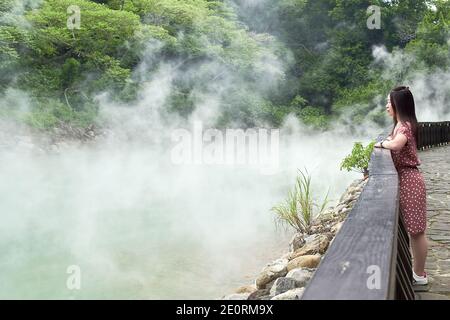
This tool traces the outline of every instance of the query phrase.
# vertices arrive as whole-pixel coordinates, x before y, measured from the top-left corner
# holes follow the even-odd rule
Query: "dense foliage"
[[[0,8],[0,116],[16,116],[37,127],[48,128],[63,120],[83,127],[96,120],[98,104],[94,97],[107,90],[113,102],[132,105],[139,96],[140,89],[154,76],[162,64],[170,63],[175,69],[169,96],[164,102],[164,110],[188,117],[205,96],[215,96],[221,106],[217,126],[238,123],[248,126],[266,123],[279,126],[287,114],[294,113],[301,121],[325,129],[331,120],[351,108],[352,121],[362,121],[393,84],[406,79],[416,71],[428,73],[436,68],[450,68],[449,40],[450,6],[449,1],[401,0],[386,1],[378,0],[295,0],[263,1],[251,11],[245,9],[247,1],[215,0],[40,0],[1,0]],[[372,47],[383,45],[391,52],[400,52],[414,57],[407,69],[392,70],[389,79],[382,75],[384,67],[375,61]],[[366,26],[368,5],[381,6],[382,29],[371,30]],[[68,7],[74,5],[81,9],[80,29],[67,28]],[[31,107],[26,113],[20,112],[11,97],[27,91],[27,104]],[[381,114],[371,113],[372,120],[383,123],[384,119]]]

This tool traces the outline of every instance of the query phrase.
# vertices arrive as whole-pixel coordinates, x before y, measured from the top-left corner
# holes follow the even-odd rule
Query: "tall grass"
[[[329,200],[328,201],[329,189],[324,199],[320,205],[314,201],[311,188],[311,177],[305,168],[305,173],[299,169],[299,174],[296,179],[296,183],[293,189],[288,192],[288,195],[285,201],[273,207],[272,210],[276,216],[276,221],[277,225],[290,226],[300,233],[304,233],[309,234],[314,221],[322,214]]]

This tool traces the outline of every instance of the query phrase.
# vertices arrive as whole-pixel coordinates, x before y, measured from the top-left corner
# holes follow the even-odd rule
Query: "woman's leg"
[[[415,235],[411,235],[411,246],[414,260],[414,264],[413,268],[415,273],[420,276],[424,276],[426,258],[428,249],[428,244],[426,236],[424,232]]]

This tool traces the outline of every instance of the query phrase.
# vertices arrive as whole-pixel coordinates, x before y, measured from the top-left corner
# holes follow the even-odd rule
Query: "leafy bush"
[[[315,202],[312,195],[311,184],[311,178],[307,171],[305,173],[299,170],[299,175],[296,179],[296,183],[293,189],[288,192],[288,196],[286,200],[278,205],[273,207],[272,210],[276,215],[277,224],[288,225],[294,228],[297,232],[304,233],[309,233],[312,225],[316,218],[321,214],[322,214],[328,202],[328,192],[324,199],[320,205]]]
[[[308,106],[304,108],[298,113],[300,118],[305,124],[310,125],[317,129],[322,128],[322,129],[326,129],[329,125],[327,116],[324,113],[322,109],[313,107],[312,106]]]
[[[375,141],[373,141],[364,147],[361,142],[355,142],[351,154],[344,158],[341,164],[340,170],[345,169],[348,171],[354,171],[366,174],[368,173],[368,166],[370,159],[370,157],[374,147]]]

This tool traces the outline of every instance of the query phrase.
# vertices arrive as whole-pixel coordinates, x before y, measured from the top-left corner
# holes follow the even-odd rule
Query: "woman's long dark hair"
[[[391,132],[392,136],[399,117],[403,122],[409,121],[411,125],[412,132],[414,136],[417,145],[418,145],[419,137],[418,123],[415,112],[415,105],[413,96],[408,87],[404,86],[400,86],[393,89],[390,93],[390,102],[394,112],[394,127]]]

